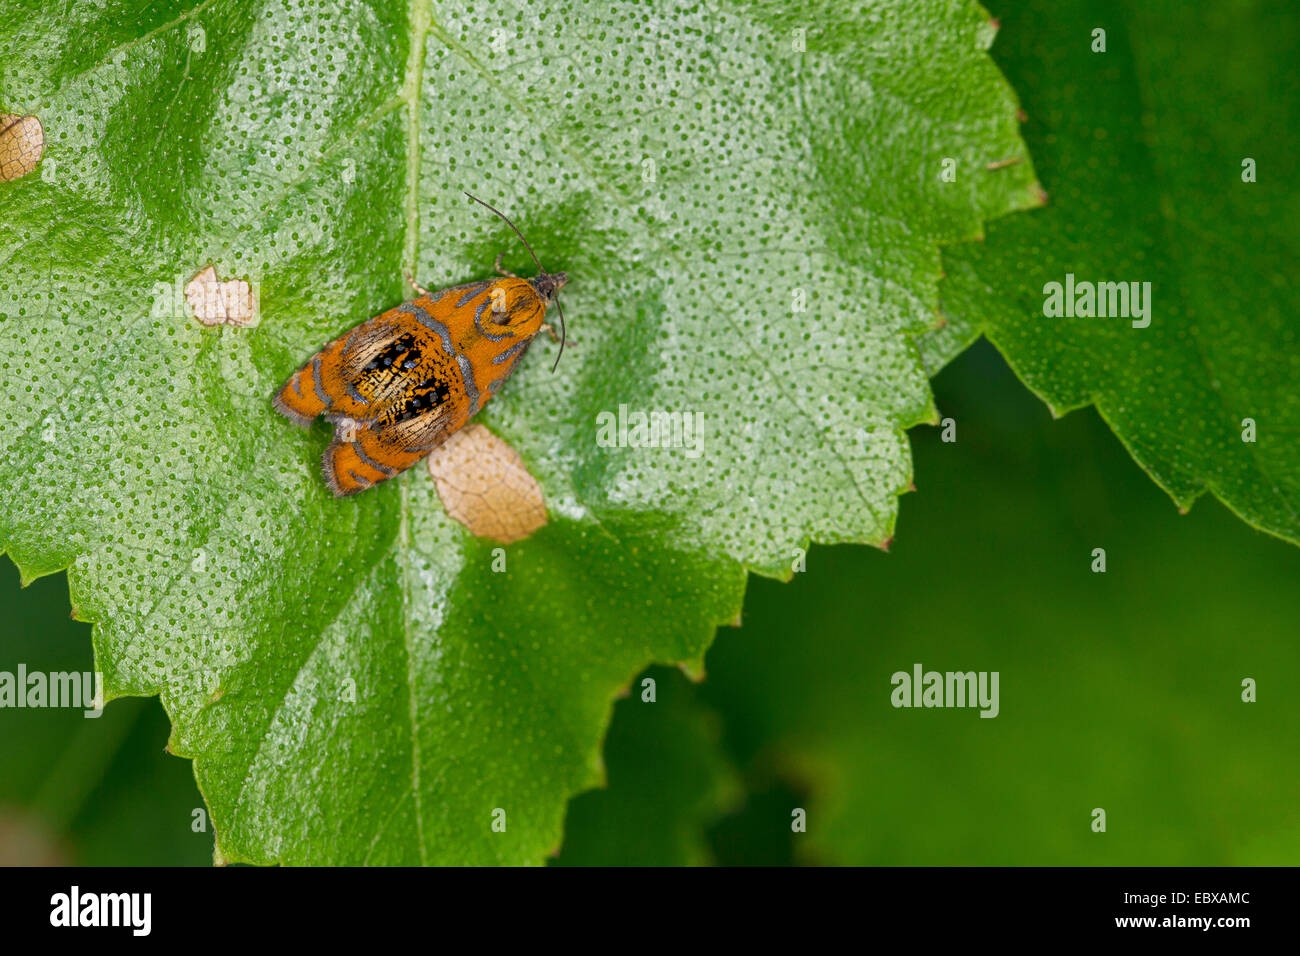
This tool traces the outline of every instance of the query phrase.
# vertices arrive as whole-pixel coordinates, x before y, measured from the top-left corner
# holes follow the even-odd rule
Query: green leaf
[[[682,674],[656,666],[633,683],[630,695],[616,705],[604,748],[608,777],[607,788],[581,794],[571,801],[566,817],[563,850],[555,862],[559,865],[643,866],[702,865],[713,858],[703,838],[704,831],[733,807],[740,798],[741,784],[733,768],[720,751],[718,716],[702,704]]]
[[[956,443],[945,443],[933,429],[919,429],[914,442],[920,488],[903,502],[898,543],[887,556],[861,547],[813,548],[807,572],[785,586],[757,580],[747,596],[744,628],[721,632],[707,658],[709,678],[698,691],[721,719],[729,755],[755,787],[773,773],[807,797],[747,821],[751,832],[792,838],[798,861],[861,865],[1286,866],[1300,858],[1295,800],[1300,784],[1294,729],[1300,721],[1300,648],[1295,639],[1294,582],[1300,574],[1300,550],[1247,528],[1214,503],[1185,517],[1174,513],[1091,410],[1054,423],[985,344],[963,356],[935,381],[937,400],[959,423]],[[892,675],[919,663],[928,671],[999,672],[999,714],[981,719],[978,708],[895,708]],[[790,834],[792,805],[807,809],[807,833]],[[1106,573],[1091,571],[1096,547],[1106,549]],[[1106,833],[1092,831],[1094,808],[1107,812]],[[1245,678],[1255,682],[1255,702],[1242,701]]]
[[[37,171],[0,187],[0,450],[0,541],[28,579],[67,567],[77,616],[96,622],[94,644],[111,696],[159,693],[173,721],[172,750],[191,757],[218,833],[219,859],[291,863],[538,862],[559,843],[566,797],[602,781],[598,748],[613,693],[654,659],[698,667],[715,625],[737,611],[747,569],[782,575],[807,540],[884,542],[910,475],[905,428],[935,415],[913,335],[936,322],[938,244],[977,235],[985,218],[1026,206],[1035,194],[1028,162],[990,173],[989,162],[1023,156],[1011,93],[984,53],[994,32],[973,2],[922,10],[901,1],[873,12],[688,4],[651,17],[639,3],[468,6],[379,3],[330,10],[248,2],[75,4],[69,9],[5,0],[0,15],[0,111],[42,119],[47,153]],[[494,549],[449,521],[420,467],[350,501],[330,498],[318,475],[325,428],[301,434],[270,410],[270,395],[321,343],[405,297],[404,269],[432,288],[484,277],[499,252],[517,272],[531,267],[508,229],[462,197],[467,188],[515,217],[547,265],[571,276],[564,298],[574,343],[554,376],[551,345],[540,341],[482,419],[517,448],[544,488],[551,524],[507,552],[505,573],[493,571]],[[596,415],[623,407],[703,415],[703,447],[606,447],[597,443]],[[178,293],[207,264],[257,291],[257,327],[199,327]],[[942,184],[945,156],[970,174]]]
[[[149,865],[210,865],[213,839],[204,814],[189,763],[163,753],[168,733],[167,719],[156,700],[121,700],[98,714],[84,707],[16,707],[10,698],[2,713],[4,728],[0,744],[0,866],[26,866],[49,863],[96,866]],[[61,576],[47,578],[20,592],[18,573],[6,563],[0,570],[0,606],[5,607],[4,639],[0,647],[0,682],[14,681],[21,670],[46,676],[51,687],[63,675],[84,675],[91,671],[90,627],[70,620],[66,584]]]
[[[1248,522],[1297,544],[1300,538],[1300,295],[1292,279],[1299,250],[1295,234],[1300,205],[1291,174],[1300,139],[1287,117],[1299,106],[1291,61],[1300,26],[1289,4],[1270,2],[1219,5],[1190,25],[1184,3],[1041,2],[1018,8],[1006,18],[999,54],[1028,111],[1026,135],[1051,201],[1045,210],[993,224],[985,242],[945,253],[944,309],[952,324],[926,346],[928,363],[935,368],[981,332],[993,340],[1024,381],[1058,414],[1094,403],[1136,460],[1184,511],[1208,489]],[[1044,315],[1045,284],[1065,282],[1067,273],[1082,281],[1150,282],[1150,326],[1141,329],[1125,318],[1051,318]],[[1092,53],[1093,30],[1106,30],[1106,52]],[[1243,182],[1245,159],[1255,162],[1257,182]],[[1258,440],[1244,441],[1251,419]]]

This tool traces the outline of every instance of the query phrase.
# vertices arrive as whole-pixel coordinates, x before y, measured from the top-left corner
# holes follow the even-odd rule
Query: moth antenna
[[[483,206],[500,218],[515,232],[534,261],[541,273],[546,273],[546,271],[536,256],[531,247],[521,232],[512,221],[501,212],[482,200],[465,191],[465,195],[473,201]]]
[[[557,292],[555,298],[555,302],[560,321],[561,329],[561,338],[560,347],[553,365],[552,372],[555,372],[561,356],[562,356],[567,338],[565,323],[562,307]]]
[[[547,274],[546,270],[517,226],[503,213],[487,203],[466,191],[465,195],[473,201],[486,208],[501,219],[511,228],[521,241],[528,253],[533,259],[540,273]],[[559,360],[563,353],[567,337],[567,333],[562,309],[557,292],[555,299],[561,327],[561,344],[552,371],[556,370]]]

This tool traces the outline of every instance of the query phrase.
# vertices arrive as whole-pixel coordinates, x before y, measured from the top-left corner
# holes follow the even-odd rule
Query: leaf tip
[[[703,682],[706,676],[705,668],[702,659],[696,659],[687,661],[681,661],[677,663],[679,670],[692,682],[698,684]]]

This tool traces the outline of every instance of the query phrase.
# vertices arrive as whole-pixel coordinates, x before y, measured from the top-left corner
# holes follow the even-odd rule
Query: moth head
[[[544,321],[545,311],[551,302],[537,290],[534,280],[524,280],[513,277],[495,280],[489,291],[490,308],[486,320],[494,325],[508,328],[514,335],[529,337],[536,333]],[[542,308],[537,308],[540,297]]]
[[[550,274],[546,273],[539,260],[520,230],[502,212],[467,192],[467,197],[486,208],[503,220],[518,237],[539,269],[539,275],[529,281],[535,291],[544,304],[543,315],[552,303],[556,304],[560,326],[560,345],[552,370],[557,368],[567,337],[563,312],[558,299],[558,292],[567,282],[567,276],[563,273]],[[530,330],[527,334],[532,335],[539,331],[542,323],[538,320],[538,328]]]
[[[567,274],[562,272],[553,274],[543,272],[529,281],[538,295],[548,306],[553,302],[558,291],[568,283]]]

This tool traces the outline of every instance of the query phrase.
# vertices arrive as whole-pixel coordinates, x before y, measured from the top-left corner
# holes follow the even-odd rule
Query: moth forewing
[[[304,426],[321,415],[335,424],[335,436],[321,459],[326,483],[337,496],[353,494],[405,471],[465,425],[502,385],[544,324],[546,312],[568,280],[564,273],[547,274],[518,228],[498,210],[467,193],[470,199],[494,212],[512,228],[537,264],[540,274],[529,281],[510,275],[428,293],[411,283],[421,295],[361,324],[327,344],[289,378],[273,399],[274,408]]]
[[[337,496],[354,494],[405,471],[458,430],[493,396],[515,367],[542,325],[550,302],[530,280],[509,277],[447,289],[411,300],[359,325],[328,343],[290,377],[274,398],[274,407],[302,426],[320,415],[335,424],[335,437],[321,460],[326,483]],[[547,293],[555,287],[555,277],[543,276]]]

